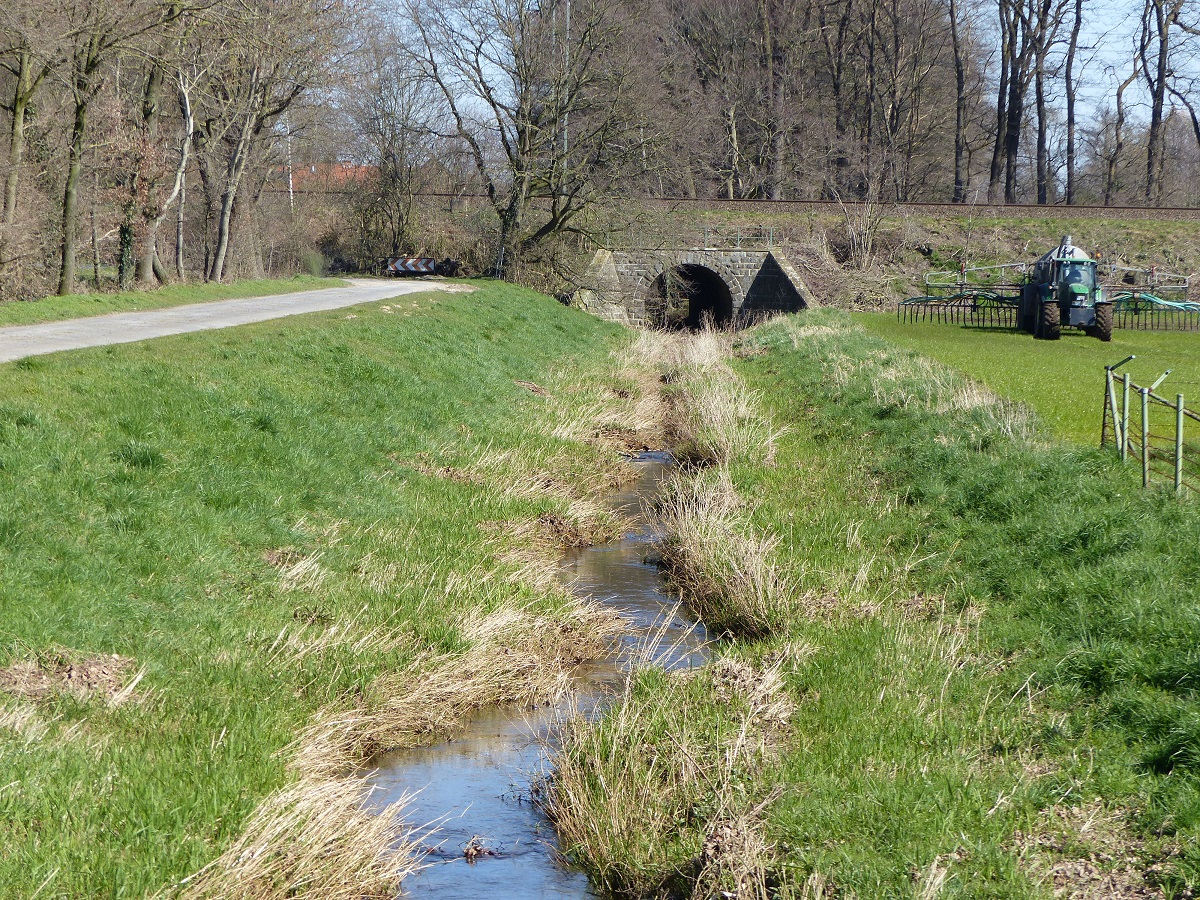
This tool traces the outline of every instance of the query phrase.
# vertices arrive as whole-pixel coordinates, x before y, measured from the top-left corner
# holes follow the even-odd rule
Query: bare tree
[[[1047,101],[1047,80],[1054,76],[1049,64],[1051,50],[1061,29],[1069,0],[1039,0],[1035,6],[1028,10],[1035,84],[1036,142],[1036,187],[1037,203],[1044,205],[1048,203],[1051,184],[1049,140],[1049,113]]]
[[[969,63],[969,26],[960,20],[960,0],[948,0],[947,14],[950,27],[951,42],[955,73],[955,126],[953,203],[965,203],[970,171],[966,167],[968,110],[967,81],[967,71]]]
[[[1074,204],[1076,200],[1076,96],[1075,67],[1083,21],[1084,0],[1074,0],[1072,26],[1064,66],[1064,75],[1066,99],[1066,126],[1067,130],[1066,159],[1067,174],[1066,185],[1066,201],[1068,205]]]
[[[194,98],[196,126],[192,141],[207,205],[205,273],[208,281],[221,281],[226,277],[231,238],[246,171],[256,155],[261,156],[277,137],[273,126],[304,92],[318,86],[347,28],[346,7],[337,0],[256,0],[225,9],[226,16],[198,34],[201,55],[213,61],[203,87]]]
[[[74,290],[76,269],[76,252],[79,191],[90,107],[103,85],[106,65],[138,38],[161,27],[171,19],[172,8],[162,6],[157,0],[130,0],[123,2],[108,0],[76,0],[62,8],[66,23],[64,64],[58,73],[69,94],[73,110],[73,119],[70,135],[67,171],[63,192],[60,251],[61,255],[59,294],[69,294]]]
[[[9,170],[5,179],[4,195],[0,207],[0,218],[5,226],[10,226],[15,222],[20,174],[24,160],[26,112],[42,83],[51,70],[52,62],[44,61],[36,56],[32,48],[21,41],[0,58],[0,65],[9,71],[13,77],[12,94],[2,106],[10,115],[9,154]],[[0,257],[0,267],[4,263]]]
[[[467,143],[499,225],[498,272],[507,272],[527,252],[555,235],[584,232],[585,213],[644,171],[654,158],[656,134],[638,101],[638,65],[625,31],[634,19],[622,0],[549,0],[535,8],[523,0],[410,0],[407,9],[413,28],[412,58],[442,94],[453,133]]]
[[[413,249],[417,226],[415,204],[417,191],[423,188],[423,174],[431,168],[442,169],[444,143],[436,136],[441,98],[436,86],[407,68],[395,32],[387,28],[378,39],[373,40],[365,55],[367,64],[348,88],[345,103],[356,148],[355,157],[367,163],[356,181],[361,190],[352,202],[358,234],[358,257],[362,262],[385,255],[396,256]]]
[[[1178,38],[1200,34],[1196,25],[1185,20],[1184,16],[1192,11],[1187,0],[1145,0],[1142,13],[1138,55],[1142,75],[1150,95],[1151,112],[1147,138],[1146,157],[1145,199],[1147,203],[1161,203],[1163,190],[1162,180],[1165,157],[1165,130],[1166,95],[1172,92],[1172,81],[1174,74],[1173,54],[1182,47]]]

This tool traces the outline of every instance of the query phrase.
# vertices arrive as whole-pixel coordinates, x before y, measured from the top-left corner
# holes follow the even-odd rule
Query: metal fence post
[[[1119,427],[1116,410],[1114,380],[1112,370],[1106,367],[1106,379],[1104,405],[1102,420],[1101,449],[1107,445],[1108,426],[1110,413],[1113,421],[1114,439],[1120,445]]]
[[[1141,399],[1141,439],[1142,473],[1143,487],[1148,489],[1150,472],[1149,465],[1149,424],[1148,420],[1149,404],[1149,389],[1144,387],[1140,389]]]
[[[1184,398],[1182,394],[1177,394],[1176,413],[1175,458],[1175,470],[1174,477],[1176,493],[1180,493],[1182,489],[1183,471],[1183,440],[1184,418]]]
[[[1130,377],[1128,373],[1123,374],[1123,404],[1122,408],[1120,432],[1121,437],[1120,458],[1122,462],[1127,460],[1129,445],[1129,433],[1128,429],[1129,419]]]

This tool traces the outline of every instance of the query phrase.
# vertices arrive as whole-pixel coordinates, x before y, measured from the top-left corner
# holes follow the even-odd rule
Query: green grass
[[[1013,859],[1014,833],[1035,830],[1040,813],[1053,805],[1081,806],[1098,797],[1129,814],[1133,834],[1153,847],[1162,831],[1184,848],[1167,886],[1194,881],[1198,872],[1200,701],[1194,680],[1194,647],[1200,644],[1200,592],[1194,575],[1200,556],[1191,537],[1200,527],[1200,507],[1137,489],[1108,455],[1058,444],[1037,448],[1002,436],[991,408],[937,413],[935,403],[900,406],[879,383],[919,374],[905,354],[867,335],[852,333],[802,343],[798,350],[748,361],[743,368],[781,417],[803,425],[778,470],[741,470],[745,494],[767,498],[757,514],[765,530],[787,529],[785,558],[815,588],[881,604],[884,616],[832,626],[799,619],[794,632],[820,649],[794,686],[819,701],[800,705],[802,742],[782,759],[782,778],[805,788],[779,805],[774,824],[805,866],[828,869],[866,894],[904,896],[903,871],[927,868],[935,856],[959,854],[946,896],[1032,896],[1043,890]],[[842,387],[828,377],[847,356],[864,362]],[[1133,347],[1186,346],[1186,335],[1152,336]],[[788,475],[789,463],[815,474],[799,492]],[[861,571],[872,568],[858,592],[837,574]],[[794,510],[810,511],[798,527]],[[1084,346],[1077,366],[1095,350]]]
[[[138,310],[158,309],[211,301],[265,296],[339,286],[346,283],[339,279],[298,275],[287,279],[244,280],[226,284],[197,284],[169,285],[155,290],[71,295],[63,297],[51,296],[35,301],[16,301],[0,304],[0,326],[23,325]]]
[[[552,603],[534,590],[484,575],[496,566],[479,525],[533,516],[555,500],[507,498],[467,481],[421,474],[441,464],[466,465],[492,453],[520,450],[516,460],[559,454],[587,471],[592,450],[542,435],[537,426],[545,403],[513,380],[547,383],[600,368],[620,330],[530,292],[496,283],[469,295],[429,295],[220,331],[41,357],[6,365],[0,393],[0,665],[34,655],[121,654],[145,667],[145,702],[119,706],[62,696],[37,705],[36,717],[50,726],[45,736],[0,725],[0,883],[6,896],[41,896],[143,897],[202,867],[230,843],[260,799],[288,779],[280,752],[320,706],[348,702],[419,652],[459,649],[457,627],[465,614],[509,603]],[[311,643],[333,622],[353,635],[393,635],[383,650],[357,651],[350,641],[304,656],[279,636]],[[264,554],[275,549],[316,560],[321,578],[290,586]]]
[[[1167,368],[1172,371],[1159,392],[1172,398],[1182,392],[1193,406],[1200,406],[1200,334],[1187,332],[1156,332],[1116,329],[1112,342],[1103,343],[1076,329],[1065,329],[1059,342],[1036,341],[1028,334],[1014,330],[973,328],[950,325],[899,323],[894,313],[862,313],[854,316],[864,327],[895,345],[908,348],[957,369],[1005,396],[1033,407],[1055,436],[1091,447],[1099,443],[1105,367],[1133,354],[1138,358],[1120,369],[1140,385],[1151,385]]]
[[[690,877],[718,813],[747,815],[778,786],[783,792],[760,817],[762,834],[776,849],[769,866],[785,896],[802,896],[805,882],[832,881],[840,895],[877,898],[1050,898],[1049,866],[1060,860],[1087,860],[1100,872],[1180,898],[1200,877],[1200,689],[1195,648],[1200,645],[1199,506],[1140,488],[1106,453],[1053,440],[1026,443],[1020,407],[951,403],[966,384],[952,372],[933,372],[909,351],[855,327],[847,314],[817,310],[755,331],[745,341],[754,350],[734,366],[778,422],[788,424],[770,464],[735,459],[729,471],[759,533],[780,537],[774,559],[792,583],[791,603],[770,637],[727,645],[723,652],[760,666],[779,660],[794,710],[787,733],[767,736],[765,756],[729,764],[744,732],[742,713],[712,691],[666,684],[652,671],[641,676],[628,697],[635,709],[615,712],[574,750],[594,755],[596,771],[638,768],[636,783],[664,785],[638,798],[645,812],[614,839],[617,884],[672,885]],[[729,806],[717,812],[694,799],[697,781],[716,783]],[[682,720],[684,750],[662,732]],[[922,891],[944,869],[941,891]]]

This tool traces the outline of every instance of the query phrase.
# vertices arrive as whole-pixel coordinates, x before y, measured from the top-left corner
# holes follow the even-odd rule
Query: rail
[[[979,218],[1004,218],[1021,217],[1061,219],[1118,217],[1125,219],[1200,220],[1200,207],[1157,207],[1122,205],[1105,206],[1101,205],[970,203],[955,203],[936,201],[909,201],[875,204],[886,214],[893,214],[973,216]],[[659,197],[635,198],[626,196],[622,201],[657,208],[739,208],[761,210],[799,210],[844,215],[845,208],[854,206],[853,202],[840,203],[834,200],[801,199]],[[414,198],[480,204],[488,203],[487,195],[450,192],[416,192]],[[361,190],[356,186],[304,187],[293,188],[293,195],[355,195]],[[289,194],[285,185],[263,189],[266,194]]]
[[[1177,494],[1200,490],[1200,413],[1188,408],[1183,393],[1176,394],[1174,402],[1156,392],[1170,370],[1148,387],[1134,383],[1127,372],[1117,377],[1114,370],[1135,358],[1131,356],[1117,364],[1105,367],[1105,392],[1100,444],[1102,448],[1115,447],[1123,463],[1131,458],[1140,464],[1143,488],[1148,488],[1155,482],[1171,484]]]

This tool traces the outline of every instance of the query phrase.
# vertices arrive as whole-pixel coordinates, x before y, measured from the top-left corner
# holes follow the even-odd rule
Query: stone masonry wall
[[[639,325],[647,325],[647,300],[655,289],[655,281],[668,269],[683,265],[702,266],[716,273],[731,291],[735,317],[755,317],[776,312],[789,312],[815,305],[812,296],[794,268],[779,252],[768,250],[725,250],[695,249],[674,251],[633,250],[629,251],[598,251],[584,278],[584,284],[572,298],[577,304],[604,318]]]

